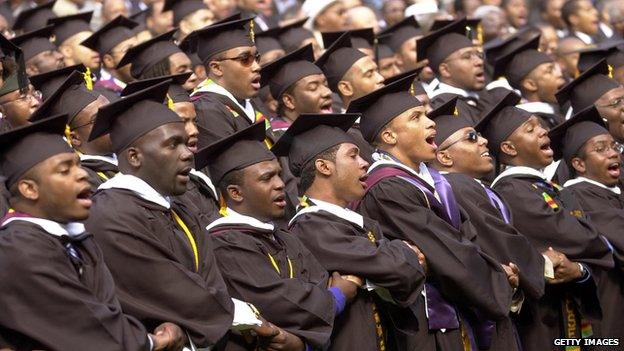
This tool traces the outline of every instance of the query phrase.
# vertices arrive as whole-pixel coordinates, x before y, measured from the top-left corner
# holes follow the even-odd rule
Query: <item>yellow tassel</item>
[[[252,43],[255,43],[255,38],[254,25],[255,25],[253,20],[251,20],[250,23],[250,29],[249,33]]]
[[[414,84],[413,82],[410,86],[410,87],[409,91],[410,95],[415,96],[415,93]]]
[[[608,65],[608,77],[613,79],[613,67],[612,65]]]
[[[167,102],[167,106],[170,110],[174,110],[174,102],[172,98],[171,98],[169,94],[166,95]]]
[[[86,70],[83,74],[85,82],[85,85],[88,90],[93,90],[93,82],[91,74],[91,70],[88,68],[86,68]]]
[[[227,205],[223,196],[221,194],[219,197],[220,210],[219,211],[220,215],[224,217],[229,215],[228,214],[227,209]]]
[[[303,195],[305,196],[300,197],[299,200],[299,206],[303,208],[308,207],[309,207],[309,205],[307,201],[308,200],[307,196]]]
[[[71,142],[71,129],[69,125],[67,125],[65,126],[64,135],[66,139],[67,144],[68,143],[70,147],[74,147],[73,146]]]
[[[459,111],[457,107],[455,107],[453,114],[455,116],[459,116]]]
[[[483,27],[481,23],[479,23],[476,28],[477,30],[477,38],[476,38],[479,43],[482,44],[484,43],[483,32]]]

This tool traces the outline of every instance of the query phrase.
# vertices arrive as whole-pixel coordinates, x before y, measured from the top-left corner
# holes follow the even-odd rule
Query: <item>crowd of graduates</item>
[[[168,350],[547,351],[620,350],[624,345],[624,234],[623,162],[624,116],[624,2],[619,0],[458,0],[452,1],[248,0],[2,0],[0,10],[0,350]]]

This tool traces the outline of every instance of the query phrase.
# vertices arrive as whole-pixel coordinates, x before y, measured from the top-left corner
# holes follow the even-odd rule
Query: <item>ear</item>
[[[72,147],[77,148],[81,146],[82,145],[82,141],[79,135],[75,131],[71,131],[70,134],[70,142]]]
[[[517,150],[511,141],[503,141],[500,146],[500,150],[506,155],[511,156],[509,157],[514,157],[518,155],[518,151]]]
[[[349,97],[353,96],[354,92],[353,93],[353,88],[350,82],[341,80],[340,82],[339,80],[337,87],[338,87],[338,91],[342,96]]]
[[[37,201],[39,198],[38,184],[34,180],[30,179],[23,179],[18,182],[18,189],[21,196],[29,200],[33,201]]]
[[[26,67],[26,72],[29,77],[35,75],[39,74],[39,69],[33,64],[27,64]]]
[[[295,100],[293,96],[287,93],[283,93],[281,98],[282,100],[283,105],[288,109],[290,110],[294,110],[295,108]]]
[[[442,151],[436,152],[436,159],[439,164],[445,167],[452,167],[454,163],[454,162],[447,149]]]
[[[240,204],[244,199],[244,195],[242,190],[239,185],[235,185],[234,184],[227,186],[226,190],[228,198],[232,201],[237,203]]]
[[[538,89],[536,82],[531,78],[526,78],[522,81],[521,85],[523,90],[532,93],[537,91]]]
[[[447,78],[449,78],[451,75],[449,68],[447,64],[447,63],[444,62],[440,64],[438,68],[440,77]]]
[[[134,168],[140,168],[142,163],[142,156],[140,150],[134,147],[130,147],[125,153],[127,161],[130,166]]]
[[[385,128],[381,131],[380,136],[380,140],[385,144],[393,146],[396,145],[397,141],[398,141],[398,137],[395,132],[388,128]]]
[[[325,176],[331,176],[334,168],[330,161],[322,159],[316,159],[315,162],[315,168],[317,172]]]
[[[68,45],[63,45],[59,47],[59,48],[60,53],[65,57],[63,58],[68,59],[73,57],[73,48]]]
[[[394,56],[395,60],[395,64],[399,67],[402,67],[403,65],[403,60],[401,55],[397,53]]]
[[[115,66],[114,58],[109,54],[105,54],[102,56],[103,64],[104,62],[104,67],[108,69],[115,69],[116,64]]]
[[[585,161],[584,161],[580,158],[576,157],[571,160],[571,165],[575,170],[578,174],[582,175],[586,173],[587,170]]]
[[[188,33],[187,34],[191,32],[191,29],[189,25],[187,20],[183,19],[184,20],[180,21],[179,26],[180,32],[184,33]]]
[[[569,18],[569,20],[572,25],[573,26],[577,26],[579,19],[577,15],[575,14],[571,14]]]
[[[224,75],[221,66],[221,62],[214,60],[213,60],[208,63],[208,69],[209,69],[207,73],[210,75],[216,76],[216,77],[220,78]]]

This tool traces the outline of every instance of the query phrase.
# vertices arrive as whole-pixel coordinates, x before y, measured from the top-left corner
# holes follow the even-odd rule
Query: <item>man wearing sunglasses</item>
[[[259,94],[260,86],[260,67],[259,63],[260,56],[254,42],[254,34],[251,25],[252,18],[230,20],[226,22],[219,22],[196,32],[198,40],[198,55],[206,69],[208,78],[200,83],[192,95],[197,114],[197,124],[209,130],[213,135],[214,141],[243,129],[265,118],[252,103],[251,99]],[[270,126],[267,120],[267,128],[270,133]]]

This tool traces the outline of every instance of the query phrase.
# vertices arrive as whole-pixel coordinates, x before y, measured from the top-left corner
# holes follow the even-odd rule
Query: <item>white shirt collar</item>
[[[593,39],[588,34],[581,32],[578,31],[574,32],[574,35],[584,42],[586,45],[590,45],[593,44]]]
[[[11,222],[16,221],[23,221],[32,223],[37,225],[50,234],[56,236],[77,236],[85,232],[85,228],[84,224],[76,222],[71,222],[66,224],[62,224],[57,222],[41,218],[31,217],[22,217],[14,216],[16,217],[11,217],[5,220],[2,224],[3,227]]]
[[[603,22],[600,22],[599,27],[600,29],[607,38],[611,38],[614,34],[614,33],[613,29]]]
[[[439,87],[440,83],[439,79],[438,78],[434,78],[430,83],[421,82],[422,85],[428,96],[432,95],[435,90]]]
[[[220,225],[229,224],[244,224],[260,229],[272,231],[274,230],[274,226],[272,223],[268,223],[262,222],[256,218],[238,213],[230,208],[227,208],[227,216],[218,219],[209,224],[206,228],[209,232],[213,228]]]
[[[425,163],[421,162],[419,165],[419,170],[417,171],[399,162],[397,162],[390,158],[378,152],[374,152],[372,157],[375,162],[369,167],[368,172],[369,174],[376,168],[382,165],[392,165],[402,169],[415,176],[423,180],[434,189],[435,189],[434,181]]]
[[[215,187],[211,180],[207,175],[202,172],[198,171],[194,169],[191,169],[190,174],[194,175],[200,179],[210,188],[214,195],[216,199],[219,199],[219,196]]]
[[[111,73],[106,70],[107,69],[102,68],[100,71],[100,80],[104,81],[107,80],[112,80],[115,84],[121,88],[125,88],[127,84],[114,77]]]
[[[532,113],[542,113],[555,114],[555,110],[553,106],[550,104],[543,102],[526,102],[528,103],[524,103],[516,105],[516,107],[525,111]]]
[[[449,93],[462,96],[468,98],[468,97],[476,99],[479,99],[479,95],[475,92],[469,91],[446,84],[447,83],[439,82],[437,89],[433,90],[431,94],[430,93],[430,98],[433,98],[437,96],[445,93]]]
[[[106,162],[112,164],[116,166],[118,165],[118,161],[116,156],[114,153],[112,156],[96,155],[79,154],[80,159],[81,161],[92,160],[98,160]]]
[[[310,198],[314,205],[307,207],[303,208],[296,213],[290,221],[289,224],[290,226],[296,218],[301,215],[308,213],[316,212],[322,210],[334,215],[347,221],[355,224],[361,228],[364,228],[364,221],[362,216],[356,212],[350,210],[331,203],[316,199]]]
[[[234,103],[244,111],[247,118],[253,123],[255,122],[255,111],[249,99],[245,99],[245,106],[243,107],[238,101],[231,93],[221,86],[215,82],[209,79],[205,79],[191,95],[192,96],[198,93],[206,92],[210,92],[222,95],[227,97]]]
[[[605,185],[601,183],[591,179],[583,177],[577,177],[577,178],[566,181],[566,182],[563,187],[569,187],[579,183],[586,182],[597,186],[605,189],[609,190],[618,195],[621,195],[621,189],[617,186],[612,187],[608,187]]]
[[[546,176],[540,171],[529,167],[523,166],[508,166],[500,175],[496,177],[494,181],[492,182],[491,186],[494,187],[497,182],[506,177],[514,175],[529,175],[537,177],[543,180],[547,181]]]
[[[521,93],[519,90],[513,88],[505,77],[500,77],[500,78],[493,81],[486,85],[485,89],[488,91],[497,88],[502,88],[515,92],[518,96],[519,94],[520,97]]]
[[[114,188],[131,190],[140,197],[146,200],[166,208],[168,210],[171,206],[169,198],[162,195],[156,191],[156,190],[143,180],[133,175],[119,173],[112,178],[108,180],[99,186],[98,190],[112,189]]]

